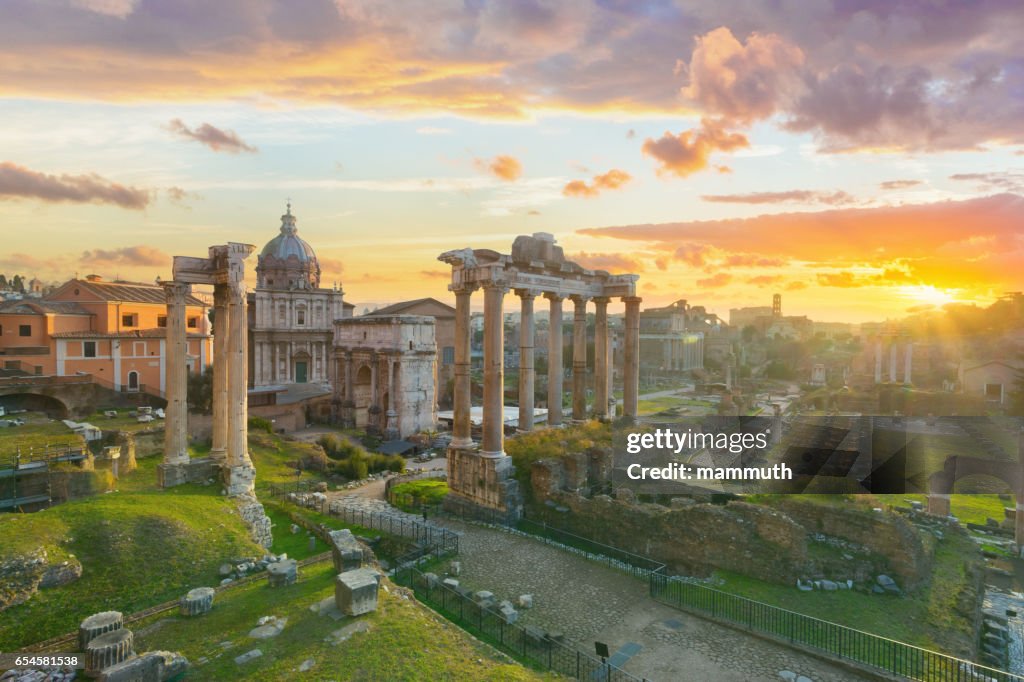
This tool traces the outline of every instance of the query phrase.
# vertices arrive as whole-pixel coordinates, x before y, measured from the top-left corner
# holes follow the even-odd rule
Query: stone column
[[[587,416],[586,401],[586,381],[587,359],[586,330],[586,308],[587,298],[582,296],[571,296],[574,306],[573,343],[573,420],[578,422],[586,420]]]
[[[519,382],[519,411],[518,428],[520,432],[532,431],[534,419],[534,392],[535,386],[534,353],[535,332],[533,307],[535,295],[531,290],[520,289],[515,292],[521,299]]]
[[[595,318],[595,394],[594,411],[598,419],[607,419],[609,407],[609,354],[607,306],[609,301],[608,297],[598,297],[594,299],[596,313]]]
[[[544,295],[549,301],[550,305],[549,318],[549,334],[547,402],[548,410],[547,421],[550,426],[556,426],[562,424],[563,367],[562,369],[563,344],[562,329],[562,304],[563,298],[556,294],[548,293]]]
[[[506,289],[501,283],[489,282],[484,285],[484,384],[483,433],[481,455],[485,457],[503,457],[504,413],[503,409],[504,351],[504,340],[503,299]]]
[[[226,489],[229,496],[251,494],[254,489],[255,472],[247,448],[247,397],[246,290],[244,284],[238,282],[229,285],[228,364],[228,431],[225,476]]]
[[[882,369],[882,344],[881,340],[876,340],[875,349],[875,359],[874,380],[876,384],[881,383]]]
[[[634,422],[638,413],[639,373],[639,305],[642,299],[636,295],[622,298],[625,304],[625,336],[624,345],[623,402],[624,416]]]
[[[892,339],[890,345],[889,374],[889,381],[893,383],[897,382],[897,343],[895,339]]]
[[[223,463],[226,458],[228,431],[228,380],[229,368],[228,331],[229,325],[228,298],[229,294],[227,284],[216,284],[214,288],[214,354],[212,399],[213,419],[212,444],[210,455],[215,461]]]
[[[468,447],[472,445],[472,431],[470,418],[471,404],[471,379],[470,375],[471,355],[471,339],[470,310],[472,287],[453,289],[456,297],[455,332],[455,342],[453,408],[453,436],[452,445],[458,447]]]
[[[188,463],[189,459],[187,448],[187,377],[186,298],[190,291],[190,285],[172,281],[161,283],[165,290],[167,305],[166,347],[166,393],[167,405],[165,413],[164,465],[179,465]],[[174,485],[167,479],[168,484]]]
[[[910,340],[905,341],[905,355],[904,378],[904,383],[909,385],[912,384],[912,366],[913,344]]]

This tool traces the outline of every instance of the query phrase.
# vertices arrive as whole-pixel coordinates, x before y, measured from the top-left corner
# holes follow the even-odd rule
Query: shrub
[[[321,446],[328,457],[335,460],[339,460],[346,459],[355,455],[368,455],[367,451],[361,446],[353,442],[346,437],[338,434],[325,434],[316,442]]]
[[[248,422],[248,426],[249,430],[258,431],[264,431],[269,434],[273,434],[273,425],[271,421],[267,419],[259,417],[249,417]]]

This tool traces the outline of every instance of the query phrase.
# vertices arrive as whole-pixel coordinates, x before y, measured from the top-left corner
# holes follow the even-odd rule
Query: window
[[[187,321],[187,328],[198,328],[198,317],[189,317]]]
[[[127,387],[129,391],[139,391],[139,375],[137,371],[130,371],[128,374],[128,385]]]
[[[157,326],[161,328],[166,328],[167,324],[167,318],[164,314],[157,317]]]
[[[136,314],[122,314],[122,326],[127,327],[133,327],[137,325],[136,320]]]
[[[31,329],[31,325],[19,325],[19,337],[28,337],[32,335]]]
[[[299,309],[297,312],[297,317],[296,321],[298,325],[305,325],[305,310]]]
[[[0,336],[2,336],[3,332],[3,327],[1,323],[0,325]]]
[[[83,357],[90,358],[95,358],[97,354],[96,351],[96,341],[84,341],[83,344]]]
[[[442,364],[447,365],[454,364],[454,354],[455,350],[453,346],[447,346],[443,348],[442,355]]]
[[[986,400],[993,401],[1002,402],[1003,396],[1003,384],[999,383],[985,383],[984,392]]]

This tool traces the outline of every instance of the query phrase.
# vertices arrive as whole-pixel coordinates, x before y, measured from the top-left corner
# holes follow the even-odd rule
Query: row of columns
[[[897,375],[898,356],[900,341],[892,340],[889,347],[889,359],[888,366],[889,382],[897,382]],[[912,384],[912,370],[913,342],[908,340],[903,342],[904,350],[904,373],[903,383]],[[875,356],[874,379],[875,383],[881,383],[884,357],[882,340],[877,340],[875,346]]]
[[[211,457],[229,468],[253,466],[247,450],[247,389],[246,294],[244,286],[237,284],[215,284],[214,291],[213,427]],[[191,289],[189,284],[172,281],[163,283],[167,304],[166,375],[167,395],[164,465],[182,465],[188,463],[186,332],[186,301]]]
[[[484,290],[484,388],[482,456],[499,457],[503,455],[504,417],[504,330],[503,299],[508,290],[502,283],[488,282],[480,285]],[[471,297],[477,285],[465,285],[453,289],[456,297],[455,336],[453,447],[472,446],[470,357],[471,341],[470,313]],[[534,301],[538,293],[529,289],[516,289],[514,293],[520,297],[521,311],[519,386],[519,430],[528,432],[533,426],[535,374],[534,362],[535,338]],[[556,293],[543,293],[549,304],[547,423],[553,427],[563,422],[563,339],[562,330],[564,297]],[[611,409],[611,351],[607,309],[609,297],[595,297],[595,396],[594,413],[599,418],[609,418]],[[568,296],[574,302],[573,333],[572,418],[581,421],[587,419],[586,386],[587,354],[586,314],[587,296]],[[624,374],[624,416],[636,418],[639,386],[639,296],[623,297],[626,307],[625,362]]]
[[[295,341],[254,341],[254,349],[256,356],[254,380],[257,385],[295,382],[296,347],[302,350],[308,348],[309,361],[307,369],[307,383],[320,382],[332,379],[328,371],[329,364],[328,360],[330,349],[328,342],[312,340],[295,342]],[[280,367],[284,358],[284,368]]]

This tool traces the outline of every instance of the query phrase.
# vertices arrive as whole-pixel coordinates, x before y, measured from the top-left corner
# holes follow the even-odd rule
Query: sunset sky
[[[1024,287],[1024,15],[1020,2],[869,2],[784,0],[753,2],[556,2],[279,0],[6,0],[0,4],[0,272],[58,281],[79,272],[147,281],[169,276],[171,255],[203,255],[208,245],[236,240],[261,246],[276,235],[289,197],[300,233],[319,253],[326,286],[338,280],[358,308],[423,296],[445,298],[448,273],[437,254],[466,246],[507,251],[517,234],[552,232],[570,257],[588,267],[640,274],[639,291],[649,306],[684,298],[727,317],[729,307],[770,304],[772,293],[782,292],[785,312],[826,320],[861,321],[902,315],[910,308],[959,301],[984,303]]]

